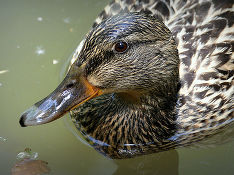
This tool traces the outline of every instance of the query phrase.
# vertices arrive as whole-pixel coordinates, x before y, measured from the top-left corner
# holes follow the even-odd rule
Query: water
[[[80,174],[89,175],[120,175],[143,174],[181,174],[233,174],[234,170],[234,142],[231,142],[213,147],[195,149],[187,148],[182,148],[161,153],[142,156],[133,159],[119,160],[112,160],[107,158],[100,154],[77,138],[74,134],[78,134],[72,128],[72,124],[67,116],[54,122],[44,125],[33,127],[21,128],[18,122],[21,113],[33,104],[48,94],[59,84],[61,72],[65,67],[67,60],[83,37],[88,31],[93,21],[97,15],[103,8],[108,1],[102,1],[88,0],[86,1],[75,0],[0,0],[0,20],[1,24],[0,31],[0,135],[0,174],[6,175],[10,174],[11,169],[17,161],[17,155],[26,148],[30,148],[38,154],[39,159],[47,161],[51,170],[50,174],[61,175],[65,174],[70,175]]]

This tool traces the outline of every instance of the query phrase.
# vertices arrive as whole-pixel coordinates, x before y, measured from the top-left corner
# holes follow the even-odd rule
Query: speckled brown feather
[[[130,157],[137,155],[165,150],[175,147],[175,146],[188,145],[196,141],[201,140],[217,133],[223,128],[232,123],[234,118],[233,109],[233,98],[234,88],[233,84],[234,56],[233,52],[234,42],[234,8],[233,1],[201,0],[184,1],[180,0],[167,0],[163,1],[155,0],[126,0],[122,1],[116,0],[110,3],[95,21],[94,27],[107,18],[120,13],[140,11],[154,16],[165,23],[171,31],[176,40],[181,64],[179,69],[181,86],[178,96],[176,109],[170,111],[167,116],[161,111],[162,115],[169,124],[158,124],[154,126],[144,118],[139,118],[135,124],[131,123],[131,116],[139,115],[137,109],[133,110],[123,110],[123,106],[119,106],[119,101],[112,102],[111,95],[107,95],[86,103],[82,106],[72,112],[72,116],[80,130],[84,132],[85,123],[91,127],[90,123],[99,124],[96,128],[101,128],[105,134],[101,134],[96,131],[92,134],[94,147],[100,151],[104,152],[110,156],[119,158]],[[123,146],[123,144],[131,144],[126,141],[138,132],[139,140],[130,140],[136,145],[128,146]],[[93,121],[93,115],[97,115],[104,114],[103,109],[105,109],[105,115],[102,115],[102,120]],[[75,60],[80,53],[78,49],[74,55]],[[111,128],[119,134],[108,133]],[[123,117],[116,117],[116,113],[121,113]],[[97,144],[96,140],[103,141],[103,144]],[[172,115],[176,112],[176,117],[168,117],[168,115]],[[152,129],[156,129],[158,132],[148,132]],[[88,140],[92,140],[89,136],[84,133]],[[102,135],[109,136],[104,139]],[[148,145],[144,143],[153,143]],[[150,112],[147,116],[151,116]],[[149,139],[151,135],[153,139]],[[161,135],[157,133],[164,133]],[[142,146],[136,146],[138,144]]]

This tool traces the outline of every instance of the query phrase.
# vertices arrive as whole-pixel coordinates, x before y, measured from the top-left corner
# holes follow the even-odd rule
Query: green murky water
[[[51,92],[58,84],[61,79],[61,73],[75,48],[89,29],[94,19],[107,3],[107,0],[102,1],[88,0],[84,1],[78,0],[0,0],[0,174],[4,175],[8,175],[16,162],[16,157],[18,153],[28,147],[39,154],[39,159],[46,161],[51,169],[51,174],[58,175],[110,175],[161,174],[173,175],[176,174],[224,174],[233,174],[234,170],[234,141],[214,147],[194,149],[186,148],[155,154],[148,155],[126,160],[112,160],[105,157],[83,143],[71,132],[72,126],[68,116],[49,124],[33,127],[21,128],[18,122],[21,113],[37,101]]]

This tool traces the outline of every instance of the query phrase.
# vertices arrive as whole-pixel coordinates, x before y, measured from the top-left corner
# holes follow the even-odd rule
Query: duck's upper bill
[[[23,113],[20,119],[20,125],[23,127],[27,126],[38,125],[50,122],[59,118],[72,109],[88,100],[101,94],[101,91],[90,84],[80,75],[75,74],[79,71],[76,70],[74,74],[74,68],[71,68],[69,72],[65,78],[57,88],[48,96],[35,104],[30,108]]]

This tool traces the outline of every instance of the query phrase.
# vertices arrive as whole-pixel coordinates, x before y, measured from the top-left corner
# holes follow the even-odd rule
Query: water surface
[[[94,19],[107,3],[107,0],[102,1],[90,0],[85,1],[77,0],[0,0],[0,21],[1,25],[0,30],[0,174],[6,175],[10,173],[11,169],[16,162],[16,155],[28,147],[38,153],[40,159],[48,162],[51,169],[51,174],[60,175],[74,175],[78,174],[87,175],[112,175],[159,174],[165,174],[169,175],[176,174],[201,174],[233,174],[234,170],[234,142],[228,142],[228,143],[212,147],[195,149],[186,148],[138,157],[133,159],[121,160],[112,160],[105,157],[97,152],[92,148],[83,143],[71,132],[72,128],[68,116],[48,124],[34,127],[21,128],[18,122],[21,113],[33,104],[51,92],[59,83],[65,66],[67,61],[78,44],[90,28]]]

